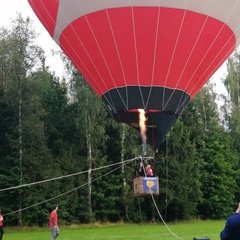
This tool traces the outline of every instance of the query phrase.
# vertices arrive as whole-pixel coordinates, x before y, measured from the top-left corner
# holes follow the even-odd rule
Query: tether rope
[[[160,212],[155,200],[152,192],[150,188],[149,188],[152,200],[154,204],[155,208],[156,209],[159,216],[162,222],[170,233],[175,237],[178,239],[183,239],[179,237],[168,227],[168,226],[166,222],[164,220]],[[145,169],[146,168],[143,168],[145,177],[147,177],[147,175]],[[142,162],[142,157],[141,160]],[[143,165],[143,162],[142,163]]]
[[[31,208],[38,206],[42,204],[53,200],[63,196],[79,189],[89,184],[89,182],[87,182],[82,185],[60,194],[56,196],[40,202],[29,206],[24,208],[19,209],[3,215],[4,216],[12,215],[12,214],[24,211]],[[78,175],[88,172],[88,170],[72,174],[62,176],[45,180],[32,183],[26,184],[21,185],[8,188],[2,189],[0,191],[4,191],[30,186],[47,182],[61,179]],[[122,162],[117,163],[93,169],[91,170],[94,171],[117,165],[121,165],[116,168],[98,177],[91,181],[91,183],[94,182],[99,179],[117,170],[122,167],[122,164],[126,165],[131,162],[135,160],[140,158],[142,162],[143,161],[143,157],[134,157],[136,158],[129,159]],[[176,233],[173,233],[164,220],[159,210],[155,200],[152,193],[151,188],[150,190],[151,196],[155,207],[161,220],[170,233],[177,238],[182,239],[175,234]],[[141,208],[140,210],[140,215],[141,221],[142,223],[142,219]],[[145,161],[146,159],[150,159],[153,157],[144,157]],[[146,175],[145,168],[143,168],[144,172],[145,177]],[[139,203],[139,208],[140,206],[140,201]]]
[[[88,182],[82,185],[68,191],[60,194],[56,196],[51,198],[38,203],[32,205],[27,207],[23,208],[17,210],[3,215],[3,216],[7,216],[16,213],[21,212],[25,210],[29,209],[42,204],[58,198],[65,195],[77,190],[89,184],[88,183]],[[122,167],[123,166],[121,166],[123,162],[120,162],[118,167],[108,172],[107,173],[100,176],[91,181],[91,183],[96,181],[96,180],[100,179],[105,176],[106,176],[111,173],[117,170]],[[124,161],[124,165],[125,165],[135,160],[137,158],[135,158],[128,160]],[[108,165],[108,167],[112,166],[113,165]],[[97,170],[101,169],[102,168],[98,168]],[[86,172],[82,172],[80,173],[84,173]],[[53,179],[56,180],[56,179],[57,178]],[[64,177],[66,177],[65,175]],[[51,180],[53,180],[52,178]]]
[[[40,181],[31,183],[25,184],[20,185],[7,188],[1,189],[0,188],[0,192],[9,190],[16,189],[29,186],[35,185],[39,184],[56,180],[60,180],[61,179],[70,177],[79,175],[85,173],[86,173],[89,171],[87,170],[84,171],[75,173],[61,176],[53,178]],[[97,168],[91,170],[94,171],[95,171],[106,168],[121,164],[122,162],[120,163],[116,163],[112,164]],[[134,158],[132,159],[131,159],[123,161],[123,163],[126,162],[130,162],[138,158]]]

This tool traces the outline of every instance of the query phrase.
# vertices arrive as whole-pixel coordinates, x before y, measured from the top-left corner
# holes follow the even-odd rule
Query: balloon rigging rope
[[[60,194],[56,196],[43,201],[24,208],[18,209],[20,210],[13,211],[9,213],[2,215],[5,216],[10,215],[16,213],[21,212],[28,209],[35,207],[42,204],[53,200],[63,196],[86,186],[88,185],[88,182],[81,185],[66,192]],[[99,170],[105,168],[106,168],[117,165],[121,165],[108,172],[107,173],[100,176],[92,180],[91,183],[96,181],[102,178],[103,177],[108,175],[121,168],[123,163],[126,165],[137,159],[139,159],[139,157],[135,157],[135,158],[123,161],[123,162],[112,164],[102,167],[91,170],[94,171]],[[89,171],[82,171],[84,172],[79,172],[75,174],[71,174],[50,179],[43,181],[27,184],[25,184],[11,188],[1,189],[1,191],[11,190],[11,189],[24,187],[51,181],[56,180],[62,179],[64,178],[79,175],[87,172]]]
[[[168,226],[166,222],[164,220],[157,205],[153,195],[153,193],[150,188],[149,188],[152,200],[156,210],[157,210],[157,212],[162,222],[170,233],[175,237],[179,239],[182,239],[176,235]],[[145,177],[147,177],[147,175],[144,167],[143,169]],[[143,165],[143,159],[141,156],[141,162]]]
[[[12,212],[4,214],[3,216],[7,216],[16,213],[24,211],[37,206],[41,205],[45,203],[61,197],[65,195],[75,191],[88,185],[88,182],[81,185],[66,192],[60,194],[54,197],[48,199],[29,206],[27,207],[22,208]],[[77,172],[79,173],[70,174],[54,178],[36,182],[27,184],[23,184],[18,186],[2,189],[0,189],[0,191],[5,191],[34,185],[61,179],[78,175],[89,172],[87,171]],[[134,161],[135,160],[139,159],[139,157],[134,157],[136,158],[126,160],[122,162],[113,164],[93,169],[92,170],[92,171],[96,171],[102,169],[110,167],[117,165],[121,165],[106,173],[92,180],[91,183],[96,181],[102,178],[103,177],[108,175],[121,168],[122,168],[122,164],[126,165]],[[173,233],[164,220],[158,208],[155,200],[151,191],[150,189],[151,196],[155,207],[161,220],[170,233],[177,238],[180,239],[177,235]],[[145,170],[144,168],[144,173],[146,177],[146,174]],[[141,160],[142,162],[142,158],[140,156]],[[149,159],[147,158],[149,157],[145,158],[143,159]]]
[[[161,220],[167,229],[172,235],[178,239],[182,239],[178,236],[169,228],[167,224],[164,220],[160,212],[155,200],[153,195],[151,191],[151,197],[154,204],[155,208],[156,209]]]
[[[7,188],[1,189],[0,188],[0,192],[6,191],[14,189],[16,189],[29,186],[35,185],[39,184],[53,181],[62,179],[79,175],[83,174],[88,172],[88,170],[84,170],[86,171],[83,171],[71,174],[61,176],[49,179],[44,180],[31,183],[19,185]],[[112,167],[120,164],[122,163],[115,163],[113,164],[112,164],[104,166],[97,168],[92,169],[92,172],[97,171],[102,169]],[[124,163],[129,163],[139,158],[132,158],[134,159],[125,160]]]

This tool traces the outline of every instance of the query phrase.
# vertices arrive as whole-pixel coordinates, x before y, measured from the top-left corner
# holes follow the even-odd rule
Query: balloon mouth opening
[[[161,110],[157,109],[145,109],[146,114],[148,112],[153,112],[151,113],[157,112],[161,112]],[[123,111],[127,112],[138,112],[138,108],[135,109],[125,110]]]

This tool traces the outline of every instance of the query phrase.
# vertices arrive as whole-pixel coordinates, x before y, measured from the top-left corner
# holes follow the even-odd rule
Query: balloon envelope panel
[[[204,84],[227,58],[233,51],[238,43],[240,35],[239,22],[240,3],[236,1],[228,2],[224,0],[213,1],[209,0],[174,0],[170,1],[162,0],[157,1],[129,0],[116,1],[104,0],[70,0],[27,0],[44,26],[70,59],[83,75],[96,93],[104,102],[116,121],[136,126],[138,122],[138,113],[132,109],[142,108],[149,112],[147,124],[150,129],[154,126],[155,137],[153,141],[161,142],[168,131],[190,101]]]

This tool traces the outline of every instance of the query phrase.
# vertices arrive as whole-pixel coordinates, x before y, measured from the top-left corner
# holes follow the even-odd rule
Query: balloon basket
[[[134,196],[138,197],[153,196],[159,196],[159,181],[158,177],[143,177],[142,176],[134,178],[133,184],[134,188]]]

